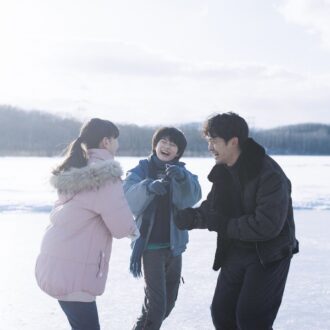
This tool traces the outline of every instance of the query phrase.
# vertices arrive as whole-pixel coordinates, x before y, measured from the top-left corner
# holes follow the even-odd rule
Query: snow
[[[0,259],[2,267],[0,274],[0,330],[62,330],[70,328],[56,301],[42,292],[37,286],[34,277],[34,266],[43,232],[48,223],[48,212],[56,196],[47,183],[47,177],[51,168],[58,160],[50,158],[0,158],[0,165],[3,170],[0,176]],[[283,167],[293,183],[296,226],[301,252],[293,258],[283,301],[274,328],[278,330],[294,329],[307,330],[323,330],[330,329],[330,242],[328,233],[330,228],[330,199],[329,178],[330,157],[295,157],[284,156],[276,158]],[[181,285],[176,306],[168,319],[164,321],[162,329],[203,330],[213,329],[210,313],[210,306],[218,274],[212,270],[212,265],[216,243],[215,234],[204,230],[198,230],[190,232],[190,242],[183,256],[183,275],[185,283]],[[97,300],[102,330],[113,330],[131,329],[140,310],[143,298],[143,279],[136,280],[128,273],[128,263],[130,252],[129,239],[114,240],[114,243],[106,292]],[[205,196],[210,186],[205,177],[213,164],[213,159],[196,159],[190,158],[185,160],[192,171],[198,173]],[[121,158],[125,171],[136,163],[137,158]],[[24,171],[16,171],[24,167]]]
[[[1,321],[0,329],[12,330],[61,330],[68,329],[67,322],[56,301],[42,292],[37,286],[34,277],[34,265],[43,231],[48,222],[47,213],[11,213],[0,215],[0,257],[2,268],[0,275],[0,317]],[[330,283],[329,279],[330,269],[330,241],[328,237],[330,211],[316,210],[296,210],[297,235],[300,241],[301,252],[293,258],[283,301],[274,328],[278,330],[294,329],[307,330],[323,330],[330,329]],[[213,329],[209,309],[218,274],[211,269],[215,250],[215,235],[207,231],[197,230],[191,232],[188,248],[183,256],[183,275],[185,283],[181,285],[176,306],[170,316],[164,323],[162,329],[203,330]],[[128,263],[130,251],[128,238],[114,241],[107,287],[104,295],[97,299],[102,329],[118,330],[130,329],[139,313],[143,298],[143,279],[136,280],[128,273]]]

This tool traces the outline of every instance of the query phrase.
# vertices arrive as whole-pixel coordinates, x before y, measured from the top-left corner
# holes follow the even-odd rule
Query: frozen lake
[[[20,210],[25,211],[38,212],[49,211],[56,196],[55,192],[51,190],[48,180],[51,169],[58,163],[59,159],[54,158],[24,157],[0,157],[0,167],[2,170],[0,174],[0,211]],[[276,156],[275,158],[283,168],[292,182],[294,207],[297,209],[330,209],[330,156]],[[202,186],[204,198],[209,190],[210,184],[207,179],[207,175],[214,164],[213,158],[183,158],[182,160],[187,163],[187,168],[199,176],[199,179]],[[125,172],[137,164],[139,158],[133,157],[119,157],[117,158],[121,163]]]
[[[48,212],[56,196],[48,184],[49,169],[58,161],[53,158],[9,158],[0,158],[1,173],[0,178],[0,259],[3,268],[0,274],[0,330],[63,330],[68,329],[67,323],[55,300],[49,297],[39,290],[34,279],[34,265],[43,232],[48,223]],[[293,260],[283,301],[274,329],[325,330],[330,328],[330,242],[329,238],[330,226],[330,157],[309,157],[281,156],[275,158],[282,166],[293,183],[293,191],[297,236],[300,241],[301,252]],[[218,273],[211,270],[215,247],[215,234],[202,230],[191,232],[188,248],[184,255],[183,275],[186,283],[180,287],[178,302],[169,319],[165,321],[162,330],[204,330],[213,329],[209,309]],[[130,251],[128,239],[115,240],[111,259],[109,276],[105,294],[97,300],[102,330],[123,330],[131,328],[140,309],[143,296],[143,280],[136,280],[128,273],[128,263]],[[204,197],[208,191],[210,186],[205,177],[213,165],[213,159],[186,158],[187,168],[199,175]],[[125,171],[135,165],[138,158],[118,158]]]

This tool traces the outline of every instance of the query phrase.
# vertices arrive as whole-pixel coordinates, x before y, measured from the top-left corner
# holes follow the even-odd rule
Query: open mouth
[[[168,156],[171,154],[169,152],[165,151],[161,151],[161,154],[164,156]]]

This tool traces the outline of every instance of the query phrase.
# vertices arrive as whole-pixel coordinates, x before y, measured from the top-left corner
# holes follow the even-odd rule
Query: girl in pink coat
[[[124,195],[121,180],[122,170],[119,163],[113,159],[118,146],[119,130],[111,121],[94,118],[82,127],[79,137],[69,145],[67,156],[61,165],[54,170],[51,179],[51,184],[58,190],[58,199],[50,215],[50,224],[47,228],[42,241],[40,253],[37,260],[35,273],[38,285],[44,292],[57,299],[72,328],[78,330],[95,330],[100,329],[97,309],[95,299],[104,292],[107,275],[113,237],[118,238],[128,237],[136,238],[139,234]]]

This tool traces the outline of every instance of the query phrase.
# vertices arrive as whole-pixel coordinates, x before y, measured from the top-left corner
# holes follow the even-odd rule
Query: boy
[[[174,222],[178,210],[193,206],[201,199],[201,190],[197,176],[186,170],[184,162],[179,162],[187,144],[186,138],[181,131],[173,127],[162,127],[155,132],[152,139],[152,154],[146,159],[141,160],[137,166],[129,171],[124,182],[124,191],[130,207],[136,219],[141,235],[134,243],[130,264],[130,270],[136,278],[141,276],[141,258],[143,264],[145,287],[145,297],[141,315],[138,319],[133,329],[138,330],[142,329],[155,330],[160,329],[162,322],[170,313],[174,306],[178,293],[181,276],[182,259],[181,255],[185,251],[188,240],[188,232],[177,228]]]

